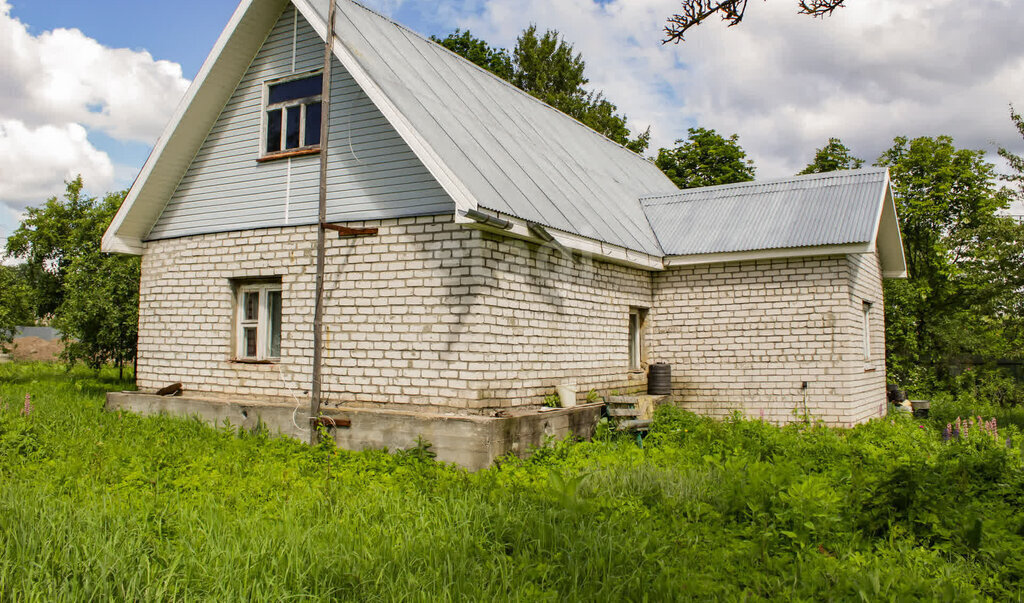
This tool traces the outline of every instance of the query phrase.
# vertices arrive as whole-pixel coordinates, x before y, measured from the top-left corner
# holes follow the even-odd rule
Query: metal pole
[[[310,408],[310,442],[316,443],[318,435],[312,422],[318,417],[321,403],[322,375],[323,301],[324,293],[326,213],[328,152],[331,88],[331,74],[336,6],[336,0],[331,0],[329,9],[327,33],[325,45],[322,87],[322,100],[320,155],[319,201],[318,215],[315,306],[314,317],[312,382]]]

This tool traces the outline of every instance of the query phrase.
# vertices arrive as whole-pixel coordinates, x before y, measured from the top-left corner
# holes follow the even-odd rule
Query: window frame
[[[871,314],[872,302],[863,299],[862,304],[862,333],[863,357],[865,364],[871,363],[872,359],[871,345],[872,343],[870,329],[871,331]]]
[[[271,363],[281,360],[280,346],[276,357],[270,354],[270,346],[273,339],[270,308],[270,294],[276,292],[281,296],[282,316],[278,326],[278,340],[283,342],[283,309],[284,301],[283,288],[280,280],[243,280],[235,282],[234,293],[234,335],[232,349],[232,361],[246,363]],[[245,295],[255,292],[258,296],[256,320],[245,319]],[[246,339],[245,330],[256,327],[256,356],[246,355]]]
[[[639,372],[643,371],[645,337],[644,333],[649,309],[640,307],[630,307],[628,315],[628,325],[627,330],[628,344],[627,367],[630,372]]]
[[[323,133],[321,128],[321,142],[314,145],[305,145],[306,133],[306,114],[308,105],[319,102],[323,111],[323,98],[322,91],[315,95],[269,104],[270,91],[273,86],[299,80],[311,78],[324,75],[322,69],[295,74],[264,81],[262,90],[260,128],[259,135],[259,160],[291,156],[298,154],[312,154],[320,151]],[[293,148],[285,148],[285,142],[287,135],[287,115],[288,109],[300,105],[299,134],[300,146]],[[267,142],[269,123],[269,112],[281,109],[281,148],[276,151],[268,151]]]

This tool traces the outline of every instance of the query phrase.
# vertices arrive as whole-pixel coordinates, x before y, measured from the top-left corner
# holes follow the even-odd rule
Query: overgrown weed
[[[189,599],[247,600],[414,599],[590,600],[599,599],[838,599],[1018,600],[1024,591],[1024,483],[1019,429],[1001,426],[1012,447],[991,437],[942,441],[948,407],[936,403],[936,420],[889,417],[847,431],[803,423],[780,427],[738,418],[718,422],[669,407],[660,408],[643,448],[610,432],[592,442],[551,442],[528,459],[505,458],[494,468],[474,473],[435,461],[427,441],[399,454],[374,451],[355,453],[278,438],[262,429],[211,428],[195,420],[103,412],[102,389],[127,389],[108,369],[101,373],[50,366],[4,365],[0,371],[0,447],[0,600]],[[33,410],[27,417],[19,412],[25,393],[32,395]]]

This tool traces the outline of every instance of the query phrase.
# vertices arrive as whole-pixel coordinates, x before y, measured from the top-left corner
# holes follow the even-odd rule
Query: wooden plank
[[[378,234],[378,230],[376,227],[366,228],[355,228],[334,224],[324,223],[322,228],[337,232],[339,237],[362,236],[369,236]]]
[[[161,396],[171,396],[178,395],[182,391],[183,387],[181,382],[172,384],[160,389],[156,393],[156,395]]]
[[[640,409],[632,408],[608,408],[608,415],[614,417],[637,417],[640,413]]]
[[[311,422],[314,427],[318,427],[322,426],[329,427],[351,427],[351,421],[352,420],[334,417],[322,416],[321,417],[311,418]]]

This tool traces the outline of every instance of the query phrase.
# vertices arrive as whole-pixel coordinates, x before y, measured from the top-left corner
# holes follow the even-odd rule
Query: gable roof
[[[884,270],[888,276],[904,276],[906,271],[887,168],[868,168],[683,190],[671,194],[646,197],[640,200],[667,256],[707,256],[767,250],[798,249],[817,252],[823,247],[845,246],[846,252],[879,250]]]
[[[507,234],[528,237],[530,223],[561,231],[570,246],[651,269],[681,263],[705,263],[756,251],[781,255],[872,252],[877,246],[886,276],[906,276],[906,266],[886,171],[871,169],[681,191],[652,163],[463,58],[351,0],[338,0],[333,53],[454,202],[457,222],[474,222],[464,213],[482,209],[520,222]],[[290,0],[242,0],[152,153],[103,238],[103,251],[141,254],[143,243],[259,49]],[[321,38],[326,39],[328,0],[291,0]]]
[[[675,187],[652,163],[437,44],[349,0],[338,0],[333,52],[455,202],[457,210],[484,208],[562,231],[660,257],[660,247],[637,198],[643,195],[671,190]],[[243,0],[172,122],[158,144],[103,242],[106,250],[136,253],[222,108],[284,6],[287,0]],[[326,39],[328,0],[294,0],[294,4],[322,38]]]
[[[476,204],[481,207],[564,231],[658,256],[661,250],[637,199],[642,195],[675,190],[670,180],[650,162],[474,64],[394,22],[350,0],[339,0],[335,33],[342,49],[337,54],[349,72],[362,70],[452,172]],[[326,23],[329,0],[298,0],[294,3],[315,26]]]

